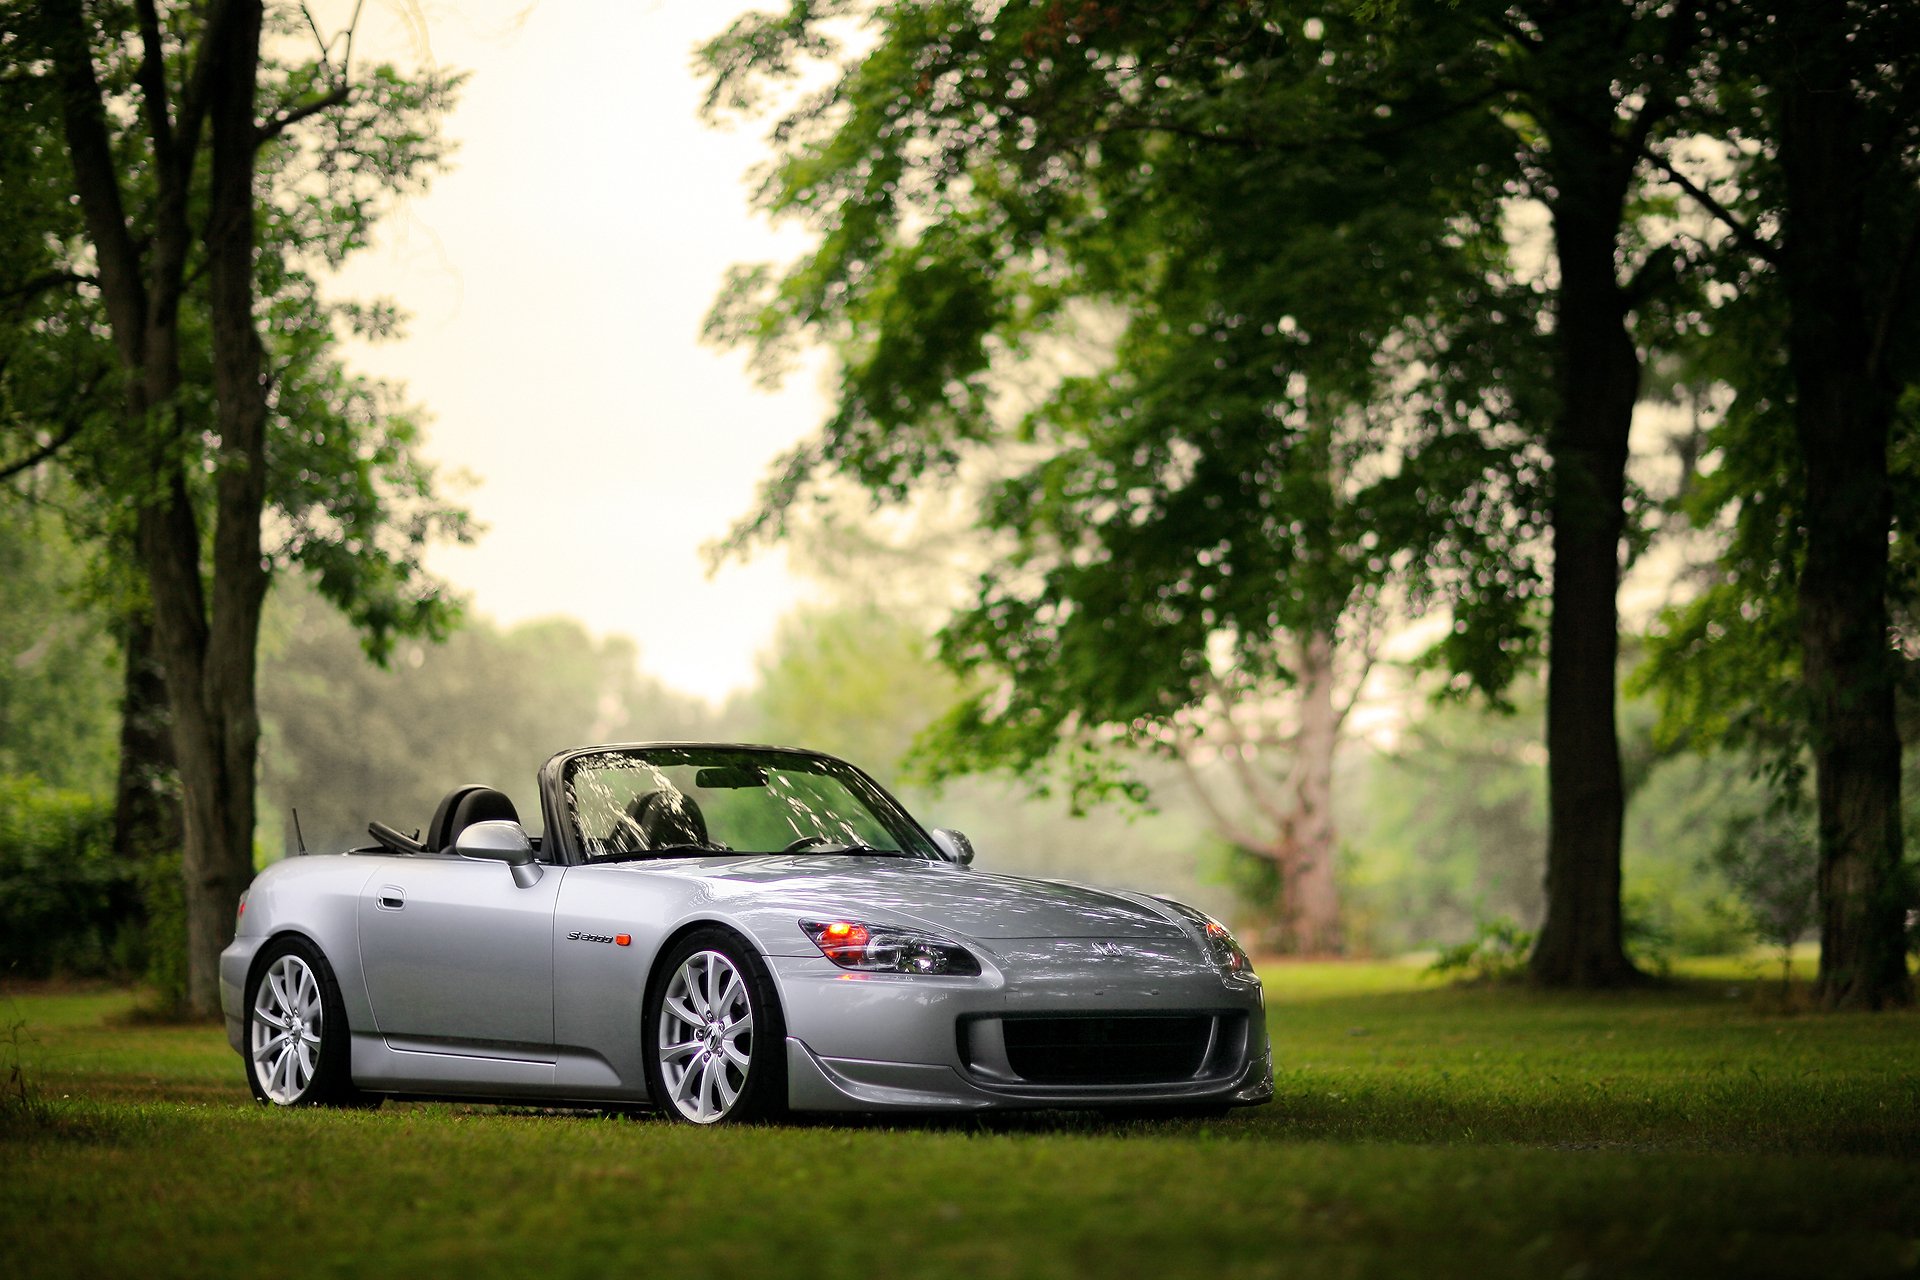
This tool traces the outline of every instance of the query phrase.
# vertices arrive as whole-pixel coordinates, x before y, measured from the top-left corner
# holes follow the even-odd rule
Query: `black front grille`
[[[1213,1040],[1214,1017],[1207,1015],[1156,1016],[1142,1015],[1113,1017],[1043,1017],[1009,1018],[1003,1023],[1008,1064],[1019,1077],[1038,1084],[1118,1084],[1183,1081],[1195,1077],[1201,1071]]]

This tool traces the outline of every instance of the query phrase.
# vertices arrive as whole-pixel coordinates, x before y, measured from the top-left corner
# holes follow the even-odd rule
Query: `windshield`
[[[566,762],[564,778],[565,805],[589,862],[708,853],[891,854],[937,859],[938,853],[897,804],[856,771],[840,763],[798,752],[718,747],[670,747],[592,752]]]

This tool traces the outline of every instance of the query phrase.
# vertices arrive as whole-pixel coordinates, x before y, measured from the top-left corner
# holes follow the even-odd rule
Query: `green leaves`
[[[848,479],[884,503],[969,470],[994,475],[979,525],[1005,551],[940,637],[947,662],[1004,681],[956,710],[932,735],[944,760],[1033,766],[1064,743],[1153,742],[1212,693],[1285,686],[1284,635],[1329,630],[1391,588],[1454,605],[1461,624],[1441,650],[1463,679],[1497,692],[1534,652],[1542,484],[1534,439],[1545,399],[1529,359],[1540,303],[1511,279],[1499,225],[1513,143],[1476,68],[1487,53],[1463,20],[1301,9],[1287,4],[1124,6],[898,0],[871,7],[862,57],[838,61],[833,38],[851,24],[845,7],[745,18],[701,53],[713,79],[709,110],[780,111],[759,204],[818,232],[814,249],[788,268],[738,268],[709,319],[709,338],[749,348],[761,372],[776,376],[802,342],[821,343],[840,359],[836,406],[818,434],[783,460],[729,546],[783,533],[820,482]]]
[[[396,389],[347,371],[338,351],[342,337],[383,340],[399,334],[402,319],[389,302],[341,302],[324,297],[321,276],[368,243],[378,218],[399,198],[422,187],[449,154],[436,129],[464,77],[436,72],[413,78],[388,65],[356,69],[345,100],[265,139],[259,159],[255,272],[269,377],[267,553],[275,564],[313,572],[322,592],[361,626],[369,653],[383,657],[397,634],[443,635],[458,613],[446,589],[425,571],[422,556],[429,541],[472,537],[468,513],[436,494],[437,471],[419,456],[420,422]],[[55,457],[95,500],[66,504],[77,528],[89,535],[128,538],[130,514],[160,482],[155,459],[180,460],[192,483],[205,489],[220,445],[213,431],[212,356],[200,239],[192,237],[177,335],[181,386],[147,421],[149,439],[134,439],[123,423],[124,391],[63,147],[56,88],[18,44],[1,51],[0,106],[16,124],[0,137],[0,175],[7,197],[0,209],[0,467]],[[94,51],[104,82],[128,109],[114,119],[119,178],[136,219],[156,200],[154,143],[143,127],[134,80],[138,44],[115,41]],[[264,65],[258,100],[269,123],[325,98],[339,70],[322,62],[282,60]],[[170,77],[184,78],[184,37],[196,20],[184,10],[163,15]],[[204,174],[190,182],[190,219],[204,218]]]

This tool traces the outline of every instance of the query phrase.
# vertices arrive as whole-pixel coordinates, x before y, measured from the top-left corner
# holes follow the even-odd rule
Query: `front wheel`
[[[338,985],[323,955],[304,939],[288,937],[269,945],[256,965],[247,993],[246,1042],[248,1049],[248,1080],[252,1093],[260,1102],[281,1106],[330,1105],[345,1106],[366,1105],[374,1101],[353,1088],[349,1071],[349,1033]]]
[[[702,929],[688,935],[669,951],[657,969],[647,1000],[648,1080],[654,1100],[671,1120],[702,1124],[774,1119],[785,1110],[785,1027],[770,973],[756,952],[738,936],[720,929]]]

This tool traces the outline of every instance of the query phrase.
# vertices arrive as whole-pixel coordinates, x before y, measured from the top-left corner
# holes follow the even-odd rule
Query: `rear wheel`
[[[764,1120],[784,1112],[786,1087],[784,1023],[770,974],[758,954],[738,936],[720,929],[702,929],[690,934],[669,950],[656,970],[647,1002],[648,1079],[654,1100],[671,1120],[703,1124]]]
[[[337,981],[320,951],[302,938],[290,937],[269,944],[255,965],[247,993],[245,1037],[249,1085],[254,1096],[263,1103],[286,1107],[312,1105],[357,1106],[378,1103],[353,1087],[349,1071],[349,1032]]]

